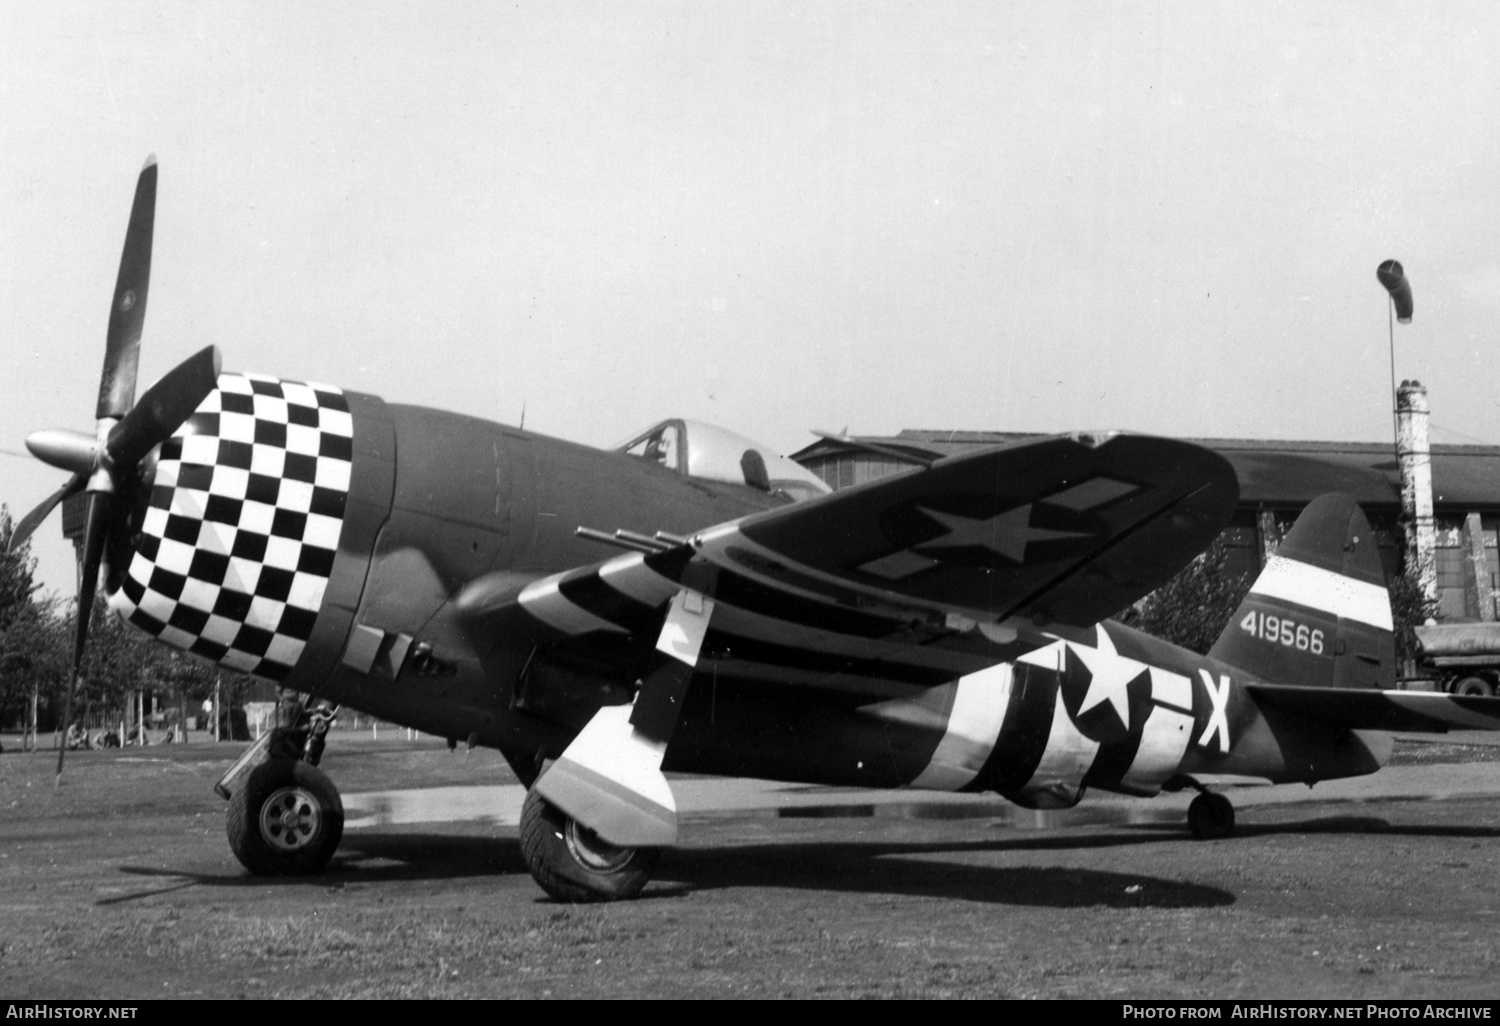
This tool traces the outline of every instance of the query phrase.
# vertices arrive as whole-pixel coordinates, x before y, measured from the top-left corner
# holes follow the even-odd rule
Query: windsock
[[[1388,259],[1377,267],[1377,278],[1390,295],[1395,307],[1397,320],[1403,323],[1410,323],[1413,315],[1413,298],[1410,284],[1405,276],[1403,266],[1395,259]]]

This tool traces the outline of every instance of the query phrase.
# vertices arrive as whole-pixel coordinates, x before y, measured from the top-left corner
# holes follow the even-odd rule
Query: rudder
[[[1323,494],[1306,507],[1213,647],[1210,656],[1251,673],[1266,683],[1341,688],[1394,687],[1396,677],[1395,652],[1390,601],[1373,531],[1359,506],[1347,494]]]

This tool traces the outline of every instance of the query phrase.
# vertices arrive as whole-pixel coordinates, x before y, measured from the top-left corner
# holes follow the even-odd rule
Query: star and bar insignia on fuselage
[[[1093,709],[1106,703],[1112,707],[1122,729],[1128,733],[1131,725],[1129,684],[1148,672],[1148,667],[1144,664],[1120,657],[1107,631],[1102,626],[1097,629],[1097,648],[1084,645],[1066,645],[1068,652],[1079,660],[1088,671],[1087,688],[1077,706],[1073,719],[1078,720]],[[1064,674],[1065,688],[1072,678],[1072,674]]]

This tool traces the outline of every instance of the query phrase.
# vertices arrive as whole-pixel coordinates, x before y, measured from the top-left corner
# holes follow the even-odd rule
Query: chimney
[[[1429,409],[1425,388],[1417,380],[1402,381],[1397,391],[1397,452],[1401,483],[1401,520],[1405,527],[1406,563],[1408,571],[1415,567],[1420,588],[1429,601],[1436,601],[1435,531],[1433,515],[1430,450],[1428,441]]]

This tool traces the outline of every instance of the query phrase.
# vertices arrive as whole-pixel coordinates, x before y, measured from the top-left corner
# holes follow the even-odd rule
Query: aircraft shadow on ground
[[[1170,908],[1215,907],[1234,903],[1235,895],[1219,888],[1141,875],[1078,867],[989,866],[941,860],[1010,853],[1102,851],[1165,841],[1163,834],[1183,835],[1182,827],[1164,822],[1118,826],[1107,830],[1053,831],[1033,836],[1007,830],[1004,836],[953,842],[792,841],[683,847],[671,850],[644,898],[662,898],[693,891],[757,886],[934,897],[1016,905],[1066,908],[1094,906]],[[98,905],[114,905],[197,886],[239,889],[298,886],[337,890],[345,886],[527,874],[516,838],[433,833],[361,831],[347,836],[328,871],[312,877],[257,877],[244,872],[198,873],[153,867],[121,866],[121,873],[160,880],[164,885],[99,900]],[[1500,837],[1500,827],[1394,824],[1376,816],[1336,815],[1277,823],[1241,824],[1234,839],[1205,844],[1180,836],[1188,851],[1211,853],[1215,845],[1286,835],[1368,835],[1492,839]]]
[[[923,896],[1006,904],[1058,907],[1210,907],[1233,903],[1233,895],[1220,889],[1144,876],[1081,868],[1006,867],[945,863],[935,858],[1034,847],[997,841],[966,843],[878,843],[856,842],[745,844],[671,850],[644,898],[665,898],[692,891],[764,886],[818,890]],[[197,886],[247,890],[293,886],[337,890],[347,886],[527,874],[516,838],[363,833],[346,840],[328,871],[313,877],[261,877],[243,873],[200,873],[156,867],[122,866],[120,872],[160,883],[131,893],[98,900],[100,906],[124,904]],[[1092,847],[1076,844],[1055,847]]]
[[[1451,825],[1447,824],[1393,824],[1379,816],[1357,815],[1329,815],[1309,819],[1275,823],[1242,823],[1236,826],[1234,838],[1224,843],[1264,836],[1330,834],[1401,836],[1414,837],[1500,839],[1500,827]],[[1181,832],[1165,824],[1140,824],[1129,829],[1150,833]]]
[[[684,884],[688,890],[768,886],[915,895],[1018,905],[1066,908],[1087,906],[1172,908],[1211,907],[1234,903],[1235,895],[1222,889],[1183,881],[1079,867],[1000,867],[939,860],[975,855],[1054,851],[1075,852],[1162,843],[1166,833],[1179,835],[1184,862],[1198,852],[1211,857],[1215,845],[1239,843],[1261,837],[1297,835],[1369,835],[1450,838],[1497,838],[1500,830],[1492,827],[1398,824],[1374,816],[1336,815],[1279,823],[1243,825],[1235,838],[1205,843],[1192,840],[1179,825],[1160,823],[1123,825],[1102,831],[1050,831],[1038,837],[1014,834],[965,842],[909,843],[823,842],[677,849],[668,854],[658,878]]]
[[[196,886],[252,890],[271,887],[300,886],[335,891],[348,885],[526,874],[527,870],[515,839],[457,835],[361,832],[355,839],[347,836],[327,870],[314,876],[256,876],[244,871],[224,873],[203,873],[157,867],[120,866],[122,874],[165,881],[163,886],[103,899],[95,903],[102,906],[120,904]]]
[[[676,848],[667,853],[657,879],[642,898],[664,898],[692,891],[761,886],[932,897],[1045,907],[1211,907],[1233,903],[1235,896],[1223,890],[1185,882],[1084,868],[1000,867],[937,861],[940,857],[1044,847],[1027,842],[1042,840],[1005,838],[968,842],[779,842]],[[349,877],[364,881],[409,879],[526,871],[515,839],[463,838],[488,848],[480,852],[449,844],[455,839],[431,835],[370,833],[346,840],[340,856],[359,852]],[[1109,847],[1138,839],[1114,836],[1077,839],[1044,846],[1062,849]]]
[[[997,866],[940,860],[957,856],[1015,850],[1014,846],[993,843],[957,844],[877,844],[834,842],[791,845],[753,845],[730,848],[673,850],[664,861],[659,876],[664,883],[682,883],[687,890],[712,890],[756,886],[925,897],[1031,907],[1204,908],[1233,904],[1236,896],[1224,889],[1152,876],[1078,867]]]

